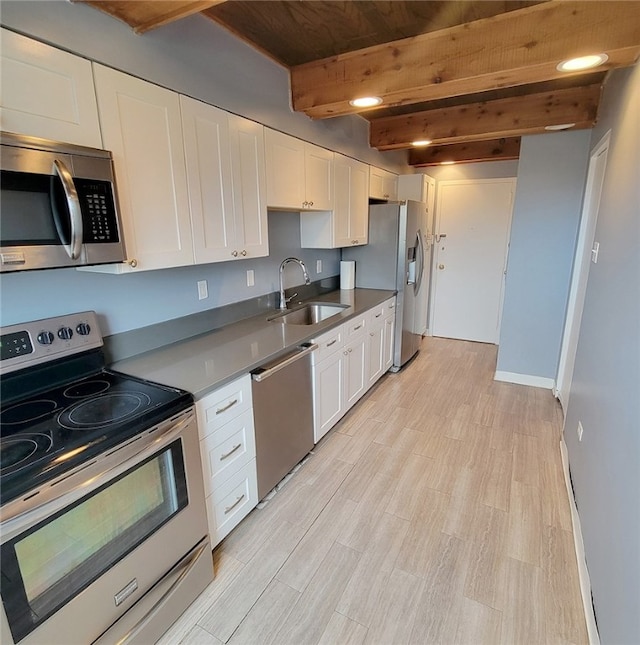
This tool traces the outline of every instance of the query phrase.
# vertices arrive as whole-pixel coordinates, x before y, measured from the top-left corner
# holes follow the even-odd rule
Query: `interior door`
[[[515,178],[484,180],[444,181],[439,184],[435,249],[433,335],[438,336],[498,344],[499,326],[502,306],[503,288],[515,184]]]

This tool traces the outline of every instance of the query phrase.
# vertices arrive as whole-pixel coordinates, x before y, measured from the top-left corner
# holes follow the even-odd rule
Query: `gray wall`
[[[320,121],[314,121],[290,110],[288,74],[285,69],[255,51],[204,17],[194,16],[140,36],[122,23],[86,5],[55,0],[47,2],[2,2],[1,22],[4,26],[247,117],[315,143],[391,170],[410,172],[405,163],[406,153],[380,153],[368,147],[368,122],[356,116]],[[187,267],[120,276],[88,273],[66,269],[1,276],[0,324],[4,325],[92,308],[99,313],[104,334],[117,333],[276,291],[279,261],[288,255],[298,255],[308,262],[313,280],[339,273],[339,251],[300,251],[298,214],[269,213],[270,258]],[[196,282],[203,279],[209,282],[209,299],[197,300]],[[255,271],[255,287],[246,287],[246,271],[249,267]],[[315,275],[316,258],[323,260],[323,274]]]
[[[640,65],[633,68],[614,72],[606,84],[601,104],[598,123],[592,134],[590,145],[592,150],[610,128],[611,138],[595,237],[600,244],[598,264],[591,263],[565,428],[571,472],[581,524],[597,619],[603,644],[637,644],[640,640],[640,425]],[[583,441],[578,443],[576,430],[579,420],[584,428]]]
[[[267,258],[203,265],[121,275],[98,274],[70,269],[59,269],[3,275],[1,279],[0,308],[0,326],[78,311],[93,310],[99,314],[102,335],[109,335],[149,325],[277,291],[279,287],[279,264],[286,256],[293,255],[305,261],[312,280],[319,280],[339,273],[340,250],[300,249],[300,213],[275,211],[268,214],[270,254]],[[285,271],[285,287],[303,284],[302,274],[293,264]],[[197,284],[198,280],[208,280],[209,299],[198,300]],[[254,270],[255,286],[246,287],[246,272],[249,268]],[[316,260],[322,260],[322,273],[316,273]]]
[[[499,347],[497,370],[530,376],[555,379],[557,371],[576,238],[579,224],[588,157],[590,130],[583,130],[523,137],[513,214]]]
[[[430,176],[439,181],[488,179],[514,177],[518,176],[518,161],[497,161],[491,162],[460,164],[422,168],[421,172]]]

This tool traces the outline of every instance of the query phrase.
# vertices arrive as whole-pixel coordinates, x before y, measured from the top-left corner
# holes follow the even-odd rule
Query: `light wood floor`
[[[279,645],[376,643],[380,645],[588,643],[573,545],[570,513],[560,460],[561,410],[549,391],[492,381],[496,360],[496,346],[426,337],[419,356],[398,374],[387,374],[323,440],[303,466],[264,508],[255,510],[214,552],[216,580],[163,639],[161,643]]]

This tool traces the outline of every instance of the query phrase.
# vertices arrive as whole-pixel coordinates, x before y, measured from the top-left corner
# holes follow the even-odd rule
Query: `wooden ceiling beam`
[[[170,23],[193,14],[201,12],[226,0],[223,0],[127,0],[80,0],[80,1],[104,12],[128,24],[136,33],[141,34],[153,29]]]
[[[640,3],[614,0],[602,2],[556,0],[457,26],[296,66],[291,69],[292,107],[314,118],[325,118],[364,111],[349,105],[349,99],[365,96],[380,96],[386,106],[411,104],[505,87],[512,87],[555,79],[567,75],[555,69],[558,63],[567,58],[598,52],[608,53],[609,61],[600,70],[631,65],[640,55]]]
[[[434,145],[460,143],[466,141],[494,139],[546,132],[545,127],[571,123],[575,124],[574,129],[589,128],[595,123],[602,86],[595,84],[590,86],[564,89],[490,101],[467,104],[372,120],[370,126],[370,145],[379,150],[410,148],[415,140],[431,139]]]
[[[521,137],[510,137],[497,140],[467,142],[458,144],[435,146],[430,146],[426,148],[417,148],[410,150],[408,162],[412,167],[425,167],[437,165],[448,162],[464,163],[492,161],[515,160],[519,158],[521,142]]]

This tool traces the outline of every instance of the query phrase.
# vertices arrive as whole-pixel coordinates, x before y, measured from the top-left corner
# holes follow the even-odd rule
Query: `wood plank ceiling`
[[[198,11],[290,70],[293,109],[318,119],[358,113],[370,121],[370,145],[380,150],[409,149],[409,163],[419,167],[449,161],[475,161],[518,158],[521,135],[548,132],[547,128],[573,124],[574,129],[594,127],[601,90],[608,69],[633,65],[640,55],[640,0],[555,0],[539,2],[508,0],[283,0],[135,1],[85,0],[91,5],[131,25],[139,34]],[[560,60],[603,52],[609,59],[595,70],[565,73],[556,69]],[[354,108],[348,101],[364,96],[381,97],[382,105],[372,108]],[[432,141],[427,147],[413,147],[413,141]]]

